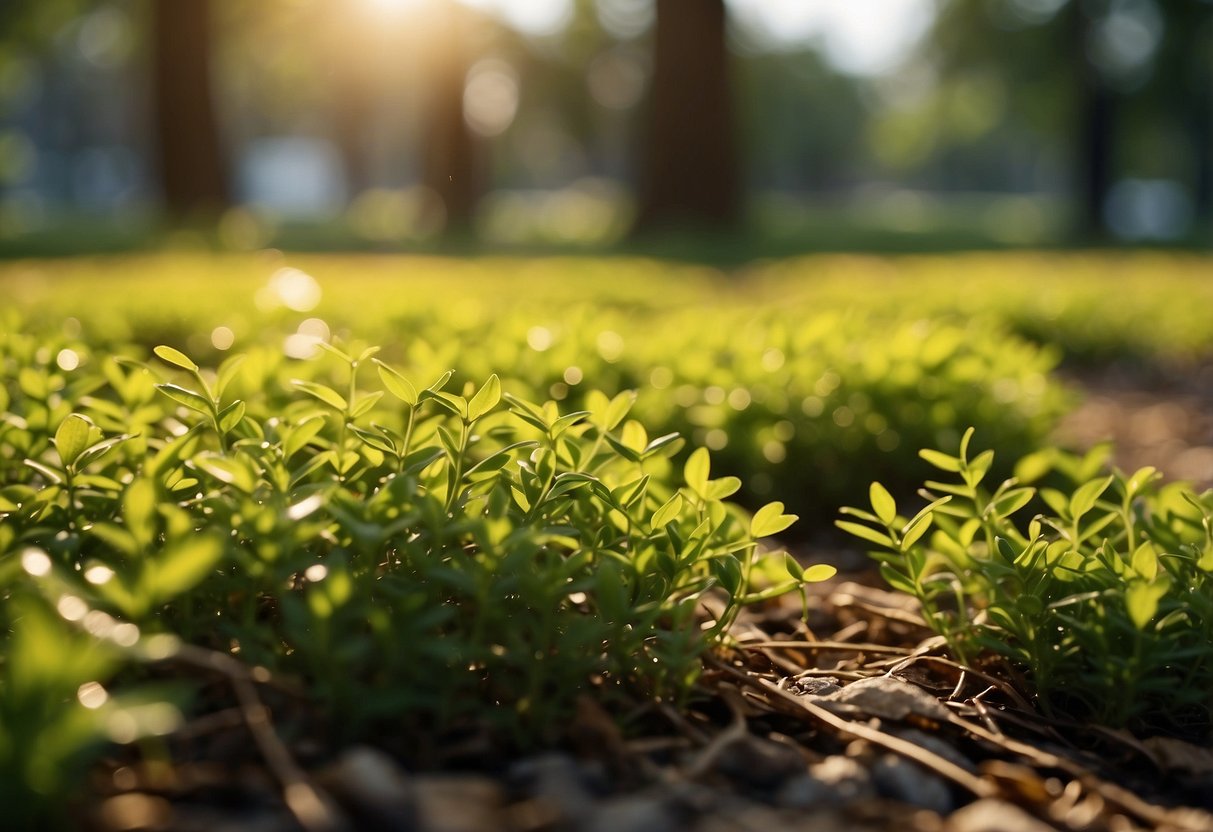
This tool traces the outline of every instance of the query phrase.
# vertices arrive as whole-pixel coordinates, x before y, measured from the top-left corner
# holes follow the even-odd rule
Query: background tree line
[[[387,0],[271,0],[253,5],[220,0],[10,0],[0,12],[0,136],[0,183],[9,194],[23,187],[20,149],[37,153],[109,118],[127,124],[113,129],[136,147],[167,215],[179,219],[219,213],[242,199],[237,183],[240,149],[261,135],[319,134],[334,150],[349,199],[383,185],[420,184],[440,208],[441,224],[448,232],[470,228],[483,195],[498,186],[557,186],[570,169],[622,182],[635,198],[635,230],[737,226],[746,214],[747,195],[772,190],[827,199],[877,184],[933,192],[1053,193],[1068,203],[1076,240],[1106,237],[1119,183],[1155,183],[1128,193],[1150,211],[1151,200],[1179,199],[1197,226],[1213,214],[1213,3],[1197,0],[942,0],[917,46],[886,72],[860,75],[833,66],[820,44],[765,41],[733,20],[735,9],[720,0],[573,0],[563,25],[548,34],[520,33],[484,11],[448,0],[412,0],[392,10]],[[54,86],[82,56],[113,77],[87,106]],[[30,73],[39,76],[38,104],[13,92]]]

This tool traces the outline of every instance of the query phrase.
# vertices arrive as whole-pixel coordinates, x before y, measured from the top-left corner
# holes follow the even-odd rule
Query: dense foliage
[[[673,434],[651,437],[629,414],[634,394],[589,394],[587,410],[566,412],[504,393],[496,375],[459,393],[449,391],[450,372],[421,390],[366,348],[353,355],[329,345],[316,361],[294,365],[289,384],[268,384],[256,357],[235,355],[210,372],[173,347],[157,346],[158,365],[100,359],[68,382],[38,366],[39,343],[11,336],[5,344],[6,366],[15,370],[0,434],[4,479],[0,502],[6,660],[0,667],[0,768],[10,804],[47,808],[30,794],[54,795],[88,744],[168,731],[179,721],[173,706],[119,680],[115,697],[106,689],[122,657],[172,658],[178,642],[238,654],[242,662],[304,680],[336,740],[484,725],[514,744],[553,738],[581,693],[678,698],[696,677],[701,650],[723,634],[741,606],[831,575],[824,565],[790,575],[777,557],[756,586],[757,538],[782,531],[795,519],[774,502],[750,516],[724,502],[741,484],[734,477],[712,478],[708,451],[699,449],[677,468],[668,459],[684,442]],[[725,607],[714,622],[701,628],[695,614],[699,598],[714,586]],[[341,391],[316,379],[343,375]],[[128,694],[147,701],[127,708]]]

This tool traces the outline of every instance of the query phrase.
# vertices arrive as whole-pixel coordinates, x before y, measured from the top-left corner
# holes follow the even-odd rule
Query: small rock
[[[784,808],[807,809],[836,803],[836,791],[828,784],[806,772],[789,779],[782,784],[774,796],[774,801],[777,806]]]
[[[875,798],[876,792],[869,772],[859,761],[840,755],[835,755],[813,765],[802,775],[794,776],[785,781],[775,795],[777,805],[788,808],[804,808],[841,805],[855,801]]]
[[[586,832],[677,832],[684,827],[681,814],[670,802],[659,797],[643,795],[629,795],[608,800],[598,804],[582,829]]]
[[[506,826],[502,821],[501,814],[505,801],[504,789],[494,780],[477,775],[426,775],[415,778],[415,791],[420,832],[498,832]]]
[[[937,734],[933,734],[911,728],[893,732],[897,736],[939,756],[944,759],[973,774],[978,774],[978,767],[952,744],[946,741]]]
[[[826,696],[842,690],[837,677],[831,677],[800,676],[789,681],[788,690],[794,693],[803,695]]]
[[[955,811],[948,819],[945,828],[945,832],[1055,832],[1054,827],[1042,821],[1014,804],[991,798],[984,798]]]
[[[777,787],[789,778],[806,770],[806,763],[802,754],[793,747],[751,735],[746,735],[728,744],[721,752],[716,762],[716,769],[722,774],[758,788],[771,789]]]
[[[509,781],[518,791],[552,809],[559,818],[577,823],[587,816],[594,804],[596,795],[605,791],[603,783],[597,781],[573,757],[562,753],[548,753],[518,761],[511,767],[507,776]]]
[[[388,754],[366,746],[357,746],[346,751],[331,765],[317,775],[317,782],[329,792],[369,830],[412,828],[416,825],[416,806],[412,779]]]
[[[934,697],[916,686],[887,675],[856,680],[840,690],[817,701],[819,705],[841,715],[853,715],[859,713],[887,719],[904,720],[913,716],[937,722],[946,722],[951,717],[948,709]]]
[[[925,771],[919,766],[892,754],[885,754],[875,762],[872,768],[872,778],[879,792],[889,798],[930,810],[942,815],[950,812],[953,802],[949,789],[941,779]]]

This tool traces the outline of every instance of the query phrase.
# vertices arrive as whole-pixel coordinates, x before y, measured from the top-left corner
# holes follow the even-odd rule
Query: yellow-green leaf
[[[802,580],[807,583],[818,582],[830,579],[837,573],[836,567],[826,564],[815,564],[804,570]]]
[[[896,505],[893,498],[884,486],[877,482],[872,482],[869,490],[871,504],[876,515],[885,525],[890,525],[896,517]]]
[[[784,504],[777,501],[768,504],[759,509],[753,516],[750,529],[751,537],[756,539],[776,534],[784,530],[797,520],[797,515],[783,514]]]
[[[668,523],[676,519],[681,511],[683,506],[683,499],[681,493],[677,492],[654,513],[651,520],[651,526],[655,529],[663,527]]]
[[[64,420],[56,431],[53,441],[61,459],[66,466],[71,466],[89,445],[91,425],[84,417],[73,413]]]
[[[700,447],[691,454],[684,468],[684,476],[687,486],[696,494],[701,497],[706,496],[707,484],[710,472],[710,454],[706,448]]]
[[[176,349],[166,345],[158,345],[153,350],[154,354],[167,363],[192,372],[198,371],[198,365],[196,364],[183,353]]]
[[[477,420],[491,411],[499,402],[501,398],[501,385],[497,374],[492,374],[485,383],[470,400],[467,407],[467,417],[469,422]]]
[[[290,382],[298,389],[343,413],[347,407],[346,399],[334,390],[324,385],[304,380],[295,379]]]
[[[378,359],[374,359],[380,379],[389,392],[394,396],[409,406],[415,406],[418,401],[418,394],[414,386],[401,374],[383,362]]]

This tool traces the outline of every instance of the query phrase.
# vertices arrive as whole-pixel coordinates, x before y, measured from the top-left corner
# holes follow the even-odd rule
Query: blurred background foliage
[[[166,228],[192,227],[222,247],[424,249],[448,244],[572,250],[660,240],[674,254],[710,258],[858,247],[916,249],[1116,242],[1207,246],[1213,237],[1213,4],[1207,0],[602,0],[93,0],[6,0],[0,7],[0,253],[21,254],[127,248],[158,240]]]

